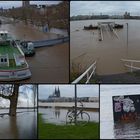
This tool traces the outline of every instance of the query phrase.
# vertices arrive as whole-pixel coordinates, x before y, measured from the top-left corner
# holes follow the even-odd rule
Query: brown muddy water
[[[34,57],[26,58],[27,61],[30,67],[31,73],[32,73],[32,77],[29,79],[22,81],[27,83],[32,82],[39,83],[37,82],[50,83],[68,83],[69,81],[69,54],[68,56],[69,47],[68,43],[64,43],[64,44],[57,45],[52,47],[40,48],[36,49],[36,53]]]
[[[9,117],[8,115],[4,115],[0,117],[0,139],[37,139],[37,112],[34,112],[30,110],[31,111],[27,110],[19,109],[18,111],[23,113],[17,113],[17,116],[15,117]],[[0,114],[6,112],[8,112],[8,109],[2,110],[4,109],[0,110]]]
[[[54,45],[56,46],[38,48],[36,49],[36,53],[34,57],[27,57],[26,59],[28,63],[32,74],[31,78],[26,80],[22,80],[22,81],[27,83],[31,82],[38,83],[38,82],[45,83],[68,83],[69,81],[69,44],[67,43],[62,43],[64,44]],[[25,40],[40,40],[51,39],[60,37],[59,33],[62,33],[64,36],[64,32],[54,29],[52,31],[56,33],[46,33],[42,32],[38,29],[30,25],[27,26],[22,23],[23,22],[17,22],[19,23],[9,24],[3,24],[0,26],[0,30],[6,30],[10,32],[16,39]],[[8,20],[4,18],[5,19],[1,18],[4,20]]]
[[[113,20],[108,19],[110,20],[91,20],[75,21],[71,21],[70,24],[70,56],[71,64],[73,63],[82,64],[81,68],[83,72],[87,67],[89,67],[96,59],[97,61],[97,69],[96,71],[98,75],[106,75],[124,73],[129,71],[131,70],[124,67],[124,63],[121,62],[121,59],[126,58],[137,60],[140,60],[140,20]],[[114,22],[118,24],[123,24],[125,28],[121,29],[115,29],[119,37],[120,38],[118,38],[112,34],[109,30],[104,29],[103,32],[103,37],[104,37],[103,41],[99,41],[98,32],[98,30],[91,30],[89,31],[83,30],[84,26],[89,26],[90,24],[95,25],[99,22],[110,22],[108,21]],[[126,23],[128,23],[128,48],[127,45],[127,27]],[[140,64],[136,65],[134,66],[140,66]]]

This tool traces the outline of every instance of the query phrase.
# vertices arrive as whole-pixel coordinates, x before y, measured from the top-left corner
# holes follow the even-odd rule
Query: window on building
[[[3,58],[1,58],[1,62],[3,62]]]

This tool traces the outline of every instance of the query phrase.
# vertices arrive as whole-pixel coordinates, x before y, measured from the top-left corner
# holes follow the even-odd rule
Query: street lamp
[[[77,87],[75,83],[75,119],[74,117],[75,121],[75,125],[77,125]]]
[[[128,23],[126,23],[127,27],[127,59],[128,57]]]

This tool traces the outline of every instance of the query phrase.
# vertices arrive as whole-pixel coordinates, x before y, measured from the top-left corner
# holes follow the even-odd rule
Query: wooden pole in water
[[[75,83],[75,119],[74,117],[75,121],[75,125],[77,125],[77,87]]]

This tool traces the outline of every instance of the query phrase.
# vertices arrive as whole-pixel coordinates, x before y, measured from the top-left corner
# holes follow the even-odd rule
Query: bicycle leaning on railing
[[[78,108],[76,112],[74,105],[72,108],[73,109],[69,109],[66,116],[66,124],[74,124],[76,122],[76,124],[81,125],[86,125],[90,120],[90,115],[86,112],[84,110],[83,103],[81,102],[80,101],[81,105],[80,104],[81,108],[79,110]],[[75,120],[76,117],[76,121]]]

